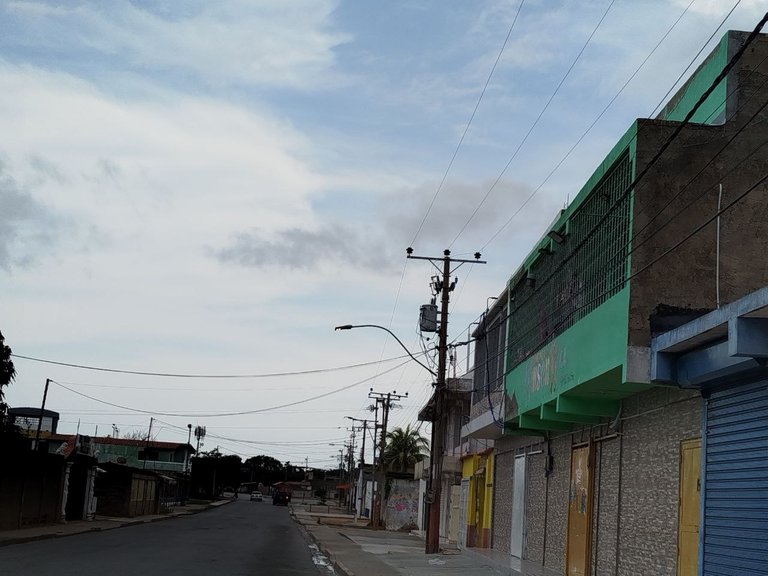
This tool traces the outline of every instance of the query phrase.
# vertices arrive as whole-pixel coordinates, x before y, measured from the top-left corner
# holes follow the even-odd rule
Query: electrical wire
[[[637,75],[681,20],[695,0],[691,0],[682,13],[662,36],[640,64],[628,78],[619,90],[608,102],[587,128],[566,153],[556,164],[542,181],[508,219],[482,246],[480,251],[484,251],[511,223],[546,184],[586,137]],[[714,31],[719,30],[723,23]]]
[[[592,231],[586,235],[572,250],[570,254],[566,256],[561,264],[564,264],[574,257],[580,248],[596,234],[600,227],[605,221],[616,209],[625,198],[648,173],[686,126],[690,123],[691,119],[711,94],[717,86],[736,64],[748,47],[754,40],[768,19],[768,12],[767,12],[739,49],[700,97],[685,117],[676,127],[672,133],[662,144],[650,160],[626,187],[605,213],[593,226]],[[534,296],[532,295],[517,307],[522,306]],[[550,279],[545,279],[545,283]]]
[[[491,185],[479,203],[451,242],[449,248],[453,246],[472,221],[509,168],[541,119],[560,90],[566,80],[583,54],[585,50],[602,24],[608,13],[614,4],[616,0],[611,0],[601,17],[567,70],[521,141],[495,180]]]
[[[737,0],[722,20],[718,26],[712,33],[686,67],[680,74],[670,88],[655,107],[648,117],[653,118],[659,110],[664,104],[672,92],[683,77],[693,65],[711,41],[724,25],[727,20],[740,4],[742,0]]]
[[[468,131],[473,121],[491,80],[518,20],[519,15],[525,0],[521,0],[501,48],[496,58],[487,78],[477,101],[446,169],[423,218],[410,244],[413,247],[442,189]]]
[[[702,198],[703,193],[696,196],[689,202],[681,208],[651,234],[640,241],[633,243],[638,236],[677,198],[683,193],[724,150],[748,126],[754,121],[755,117],[768,107],[768,99],[753,114],[720,149],[709,160],[702,169],[687,182],[642,228],[635,232],[625,245],[614,253],[611,259],[629,256],[661,231],[664,227]],[[539,329],[557,315],[562,307],[570,304],[570,302],[551,308],[549,313],[534,326],[523,332],[516,335],[515,342]],[[768,144],[768,139],[766,139],[720,176],[726,176],[733,172]],[[601,294],[571,312],[573,314],[582,309],[591,305],[636,275],[633,275],[614,284]],[[581,289],[570,296],[571,302],[585,290]],[[502,321],[506,320],[514,315],[514,311],[509,311]],[[768,79],[754,92],[758,93],[768,83]],[[523,307],[530,297],[518,305],[516,309]],[[746,106],[751,100],[751,98],[742,103],[740,109]],[[514,347],[514,342],[511,342],[504,352]],[[704,193],[712,188],[709,186],[704,188]],[[549,278],[542,280],[545,284]],[[628,252],[624,253],[627,248],[630,248]],[[704,226],[713,219],[710,219]]]
[[[647,221],[640,229],[633,231],[633,236],[626,242],[624,246],[618,249],[611,258],[615,258],[623,255],[628,256],[649,240],[681,213],[693,204],[695,200],[700,199],[702,195],[696,197],[657,229],[653,234],[648,236],[639,243],[633,243],[638,236],[643,232],[679,197],[686,191],[689,187],[717,158],[727,146],[731,144],[768,104],[766,101],[706,163],[687,183],[658,210],[656,214]],[[721,178],[730,174],[761,149],[768,141],[764,141],[732,167],[721,174]],[[751,102],[753,97],[761,91],[768,83],[768,77],[761,85],[754,90],[751,97],[741,102],[735,113],[739,112]],[[767,54],[750,72],[746,80],[747,82],[768,58]],[[738,85],[726,95],[723,103],[724,105],[739,89]],[[635,222],[646,211],[647,207],[643,207],[634,218]],[[484,313],[481,313],[473,324],[482,319]],[[707,122],[717,110],[717,108],[708,117]],[[517,305],[518,309],[526,302]],[[630,248],[626,255],[623,251]]]
[[[106,401],[77,391],[61,383],[54,380],[49,381],[75,394],[103,404],[122,409],[127,411],[152,415],[205,418],[216,417],[225,417],[261,413],[273,411],[292,406],[309,402],[329,396],[355,387],[370,381],[375,377],[370,377],[331,391],[308,398],[272,407],[250,410],[216,413],[184,413],[153,411],[124,406]],[[407,362],[406,361],[384,372],[387,373],[396,370]]]
[[[160,372],[127,370],[93,366],[56,361],[12,353],[11,357],[42,363],[86,370],[134,375],[177,378],[200,379],[254,379],[319,374],[354,369],[402,359],[409,356],[403,355],[379,360],[328,368],[314,369],[300,371],[253,374],[193,374]]]

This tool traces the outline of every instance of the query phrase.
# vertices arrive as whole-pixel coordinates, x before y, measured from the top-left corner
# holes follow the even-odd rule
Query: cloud
[[[315,270],[327,268],[329,264],[349,266],[370,272],[389,274],[400,265],[406,247],[419,227],[436,188],[436,183],[427,182],[415,187],[405,187],[382,198],[370,212],[357,214],[356,226],[331,223],[321,227],[291,227],[271,233],[255,229],[237,233],[225,247],[211,249],[210,253],[222,263],[255,268],[279,268],[303,270]],[[501,180],[476,216],[470,222],[470,216],[493,181],[484,181],[479,183],[449,182],[443,187],[418,237],[418,248],[441,253],[464,227],[457,247],[466,246],[472,253],[498,230],[530,195],[531,189],[523,184]],[[535,197],[527,208],[526,219],[515,222],[516,233],[539,232],[541,227],[554,218],[557,208],[556,203],[544,194]]]
[[[334,0],[263,1],[255,3],[244,0],[227,2],[161,3],[146,5],[142,3],[88,1],[66,4],[55,2],[10,2],[6,4],[7,16],[19,21],[25,34],[11,37],[17,47],[45,45],[51,53],[96,55],[138,71],[177,72],[181,75],[191,75],[207,84],[308,87],[334,67],[334,47],[347,41],[348,37],[331,29],[329,18],[338,3]]]
[[[529,185],[503,178],[493,189],[475,216],[470,220],[471,216],[493,184],[492,178],[478,182],[449,181],[441,190],[419,235],[419,243],[435,249],[444,249],[456,236],[460,230],[464,228],[458,243],[467,246],[467,250],[473,251],[503,225],[531,194],[532,189]],[[437,188],[437,182],[426,182],[419,186],[401,190],[385,199],[381,207],[384,214],[384,227],[393,235],[410,241],[420,224]],[[526,219],[516,223],[520,229],[531,230],[552,219],[557,208],[556,203],[544,194],[537,194],[526,207]]]
[[[236,235],[231,245],[216,252],[216,256],[223,262],[255,267],[274,266],[295,269],[313,269],[329,262],[340,262],[371,269],[377,266],[376,254],[360,242],[361,238],[356,231],[337,225],[331,225],[315,230],[293,228],[281,231],[269,239],[259,234],[259,231],[245,232]]]
[[[0,267],[8,271],[15,267],[27,267],[37,258],[39,250],[51,244],[57,231],[57,225],[51,213],[21,187],[10,173],[4,162],[0,159],[0,225]]]

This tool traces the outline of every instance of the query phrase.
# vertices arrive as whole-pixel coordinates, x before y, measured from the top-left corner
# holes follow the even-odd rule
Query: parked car
[[[263,494],[259,491],[253,491],[250,495],[250,501],[255,501],[262,502],[263,500]]]
[[[273,494],[273,505],[285,505],[287,506],[290,501],[290,493],[283,491],[278,491]]]

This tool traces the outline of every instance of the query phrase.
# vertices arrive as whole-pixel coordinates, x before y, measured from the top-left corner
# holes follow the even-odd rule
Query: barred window
[[[627,244],[629,237],[630,195],[624,193],[632,180],[632,163],[628,151],[625,151],[592,190],[586,199],[569,218],[566,230],[558,231],[563,239],[562,243],[552,241],[550,247],[542,250],[539,258],[531,268],[531,276],[524,276],[512,290],[512,309],[509,321],[508,371],[512,369],[618,292],[624,287],[627,271]]]

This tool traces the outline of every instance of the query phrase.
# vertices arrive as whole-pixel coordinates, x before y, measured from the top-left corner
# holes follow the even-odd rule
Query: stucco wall
[[[727,147],[722,148],[768,99],[768,59],[768,40],[764,34],[751,47],[729,77],[729,93],[739,86],[730,98],[728,122],[721,126],[687,126],[653,166],[634,190],[631,274],[638,273],[717,212],[718,184],[723,184],[722,206],[727,206],[765,174],[765,153],[750,154],[763,143],[768,112],[764,108]],[[648,346],[650,341],[648,317],[659,303],[694,309],[716,307],[716,223],[712,222],[646,271],[633,278],[630,305],[630,345]],[[720,290],[722,303],[727,303],[768,284],[768,264],[764,258],[765,238],[768,234],[768,203],[758,187],[722,215],[720,242]],[[643,170],[675,129],[678,124],[641,119],[638,123],[637,156],[637,172]]]
[[[410,479],[388,479],[389,495],[387,499],[384,518],[385,526],[387,530],[398,530],[408,527],[418,527],[419,499],[419,481]]]

